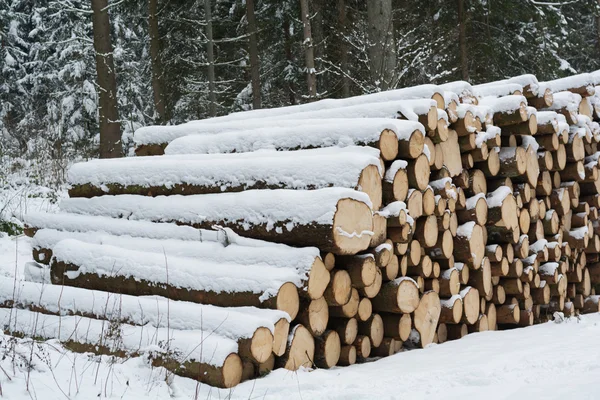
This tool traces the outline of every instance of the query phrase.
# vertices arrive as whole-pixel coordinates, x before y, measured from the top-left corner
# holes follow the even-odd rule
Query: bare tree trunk
[[[348,46],[346,38],[347,32],[347,20],[345,0],[337,0],[338,14],[338,30],[340,37],[339,45],[340,57],[340,67],[342,74],[342,97],[346,98],[350,96],[350,80],[348,74]]]
[[[458,18],[459,38],[460,54],[461,76],[463,80],[467,81],[469,80],[468,65],[467,53],[466,34],[466,26],[464,8],[464,0],[457,0],[458,4]]]
[[[291,44],[292,44],[290,34],[290,23],[288,18],[284,16],[283,26],[284,42],[285,56],[288,66],[291,66],[293,63],[293,56]],[[289,101],[290,105],[295,105],[296,103],[295,89],[293,81],[288,81],[288,91]]]
[[[213,39],[211,5],[210,0],[204,0],[205,10],[206,29],[207,43],[207,50],[208,72],[209,98],[209,115],[213,117],[216,115],[216,106],[215,83],[214,54],[213,45],[214,47]]]
[[[327,82],[326,77],[323,73],[322,64],[321,60],[324,52],[325,38],[323,27],[324,11],[323,0],[310,0],[309,4],[309,8],[312,12],[311,29],[313,44],[315,64],[315,69],[320,72],[316,79],[316,87],[321,88],[321,92],[323,92]]]
[[[598,51],[600,52],[600,15],[596,15],[595,19],[596,25],[596,46]],[[600,0],[597,0],[597,2],[600,8]]]
[[[92,0],[92,5],[93,39],[96,58],[97,81],[99,88],[99,109],[100,131],[100,158],[109,158],[122,157],[121,131],[118,110],[116,77],[113,58],[113,52],[110,34],[110,25],[108,11],[108,0]]]
[[[251,72],[252,99],[253,109],[261,109],[261,93],[260,78],[259,63],[257,41],[257,31],[255,13],[254,4],[254,0],[246,0],[246,12],[248,24],[249,38],[249,53]]]
[[[317,96],[316,77],[316,73],[314,59],[314,51],[311,28],[309,11],[308,0],[300,0],[304,36],[305,56],[305,64],[307,72],[307,79],[309,99],[310,101],[314,101]]]
[[[392,10],[392,0],[369,0],[367,4],[368,24],[369,22],[368,34],[369,44],[368,51],[370,62],[371,76],[374,84],[381,90],[386,90],[390,88],[393,78],[396,65],[396,54],[393,25]]]
[[[157,14],[158,10],[158,0],[149,0],[148,4],[149,12],[149,24],[150,50],[152,74],[153,99],[156,112],[158,115],[158,123],[165,123],[168,119],[166,109],[166,103],[163,76],[163,70],[161,58],[161,49],[159,31],[158,18]]]

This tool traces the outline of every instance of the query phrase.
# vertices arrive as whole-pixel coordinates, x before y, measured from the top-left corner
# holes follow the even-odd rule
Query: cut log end
[[[310,275],[308,280],[307,291],[308,294],[311,299],[317,299],[322,297],[329,283],[330,279],[330,274],[326,264],[322,261],[320,257],[317,257],[313,263],[310,271]]]
[[[300,304],[298,289],[293,283],[288,282],[281,286],[277,295],[276,304],[277,309],[283,311],[287,312],[292,320],[297,316],[299,310]]]
[[[288,350],[286,352],[283,357],[283,368],[290,370],[295,371],[302,367],[311,368],[314,359],[315,345],[314,339],[311,333],[303,325],[299,325],[294,328]]]
[[[367,249],[369,246],[373,229],[373,223],[372,210],[364,203],[349,198],[338,201],[333,224],[333,245],[339,254],[346,255],[351,255]]]
[[[381,132],[379,143],[379,148],[381,153],[381,157],[386,161],[391,161],[395,159],[398,155],[398,138],[395,132],[391,130],[386,129]]]
[[[270,356],[273,350],[274,337],[270,330],[264,327],[259,327],[255,332],[251,339],[249,341],[248,352],[251,356],[253,360],[259,363],[265,362]],[[240,355],[243,355],[242,346],[240,346]]]
[[[378,166],[370,165],[363,169],[358,181],[358,186],[355,190],[360,190],[368,195],[373,205],[373,210],[379,210],[382,204],[382,178]]]
[[[228,388],[234,387],[240,383],[242,378],[243,370],[243,364],[241,358],[236,354],[230,354],[225,360],[221,369],[222,373],[222,379],[223,387]]]
[[[272,347],[274,355],[278,356],[282,356],[285,352],[287,343],[287,339],[289,334],[290,323],[284,318],[283,318],[276,322],[274,328],[273,343]]]

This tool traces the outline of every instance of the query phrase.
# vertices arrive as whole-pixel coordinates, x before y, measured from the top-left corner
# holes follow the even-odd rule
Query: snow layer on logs
[[[437,109],[437,101],[429,99],[416,99],[414,100],[401,100],[376,103],[361,104],[345,107],[330,109],[320,109],[313,111],[304,113],[294,114],[290,116],[285,115],[276,117],[273,119],[310,119],[351,118],[401,118],[413,121],[418,121],[418,115],[427,114],[431,107]]]
[[[469,82],[463,81],[455,81],[439,85],[439,87],[445,91],[455,92],[459,97],[468,96],[474,97],[474,91],[472,86]]]
[[[408,140],[413,132],[418,130],[425,134],[425,128],[419,122],[382,118],[367,118],[341,119],[323,119],[321,124],[305,126],[304,121],[285,121],[285,127],[271,127],[241,131],[225,131],[217,135],[198,135],[188,134],[171,142],[165,149],[166,155],[248,152],[264,149],[289,150],[322,147],[344,147],[356,145],[363,145],[377,142],[384,130],[389,130],[395,133],[400,140]],[[165,143],[169,140],[156,138],[156,143]]]
[[[164,254],[130,250],[115,246],[91,244],[71,239],[66,239],[56,244],[53,249],[53,260],[77,266],[79,270],[65,272],[70,279],[74,279],[81,274],[91,274],[109,277],[119,276],[165,284],[176,287],[202,291],[212,291],[216,293],[229,293],[248,292],[261,294],[261,301],[277,295],[278,290],[284,283],[290,282],[301,288],[301,280],[299,274],[292,268],[277,268],[265,265],[248,266],[196,260],[188,258],[170,257],[166,260]],[[168,279],[165,263],[168,262]]]
[[[81,232],[94,231],[103,232],[107,234],[121,236],[123,235],[154,239],[172,239],[198,241],[217,241],[225,243],[227,236],[225,231],[214,231],[194,228],[187,226],[180,226],[169,223],[155,223],[147,221],[138,221],[100,216],[93,216],[63,213],[29,213],[24,216],[24,221],[26,225],[37,228],[51,228],[62,231]],[[257,241],[264,244],[269,242]]]
[[[181,363],[188,360],[215,366],[222,366],[227,356],[238,351],[237,343],[233,340],[219,336],[209,331],[192,330],[180,331],[164,328],[148,329],[127,324],[120,324],[118,334],[107,335],[108,327],[106,321],[76,316],[57,316],[40,314],[26,310],[0,309],[0,323],[11,331],[22,333],[30,337],[55,338],[62,342],[74,342],[84,344],[99,344],[110,349],[119,350],[124,350],[129,353],[157,352],[161,353],[165,351],[159,344],[168,344],[169,356],[179,355]]]
[[[506,198],[507,197],[512,194],[510,187],[506,186],[501,186],[493,192],[487,194],[486,199],[489,207],[491,208],[500,207]]]
[[[553,104],[548,108],[551,110],[559,110],[565,108],[571,112],[578,112],[580,102],[581,102],[582,97],[578,94],[573,93],[566,91],[553,94]]]
[[[527,100],[524,96],[510,95],[511,96],[498,97],[500,98],[493,97],[489,97],[481,98],[479,104],[485,106],[490,107],[494,113],[502,113],[511,112],[520,108],[521,103],[527,104]]]
[[[286,312],[252,307],[223,307],[171,300],[158,296],[133,296],[60,285],[45,285],[29,282],[16,282],[12,279],[0,277],[0,303],[5,305],[14,303],[17,308],[35,309],[38,305],[47,313],[62,315],[81,315],[94,318],[121,321],[140,326],[148,324],[156,328],[168,328],[178,330],[205,330],[230,339],[251,338],[258,327],[264,327],[274,333],[274,325],[281,319],[291,320]]]
[[[443,90],[434,85],[422,85],[414,87],[386,91],[343,99],[327,99],[305,104],[269,109],[246,111],[208,119],[193,121],[177,126],[151,126],[139,128],[134,135],[134,140],[137,145],[155,143],[166,143],[171,140],[164,140],[170,136],[172,140],[177,137],[184,136],[190,132],[203,133],[217,133],[209,125],[228,123],[236,121],[241,121],[240,128],[253,120],[261,121],[261,126],[265,126],[264,120],[284,116],[288,119],[305,119],[302,113],[356,106],[363,107],[373,104],[388,102],[395,102],[401,100],[430,99],[436,95],[444,96]]]
[[[584,87],[586,88],[591,87],[593,88],[595,85],[594,79],[592,75],[587,73],[582,74],[574,75],[550,81],[542,82],[540,84],[548,88],[553,92],[559,92],[566,91],[570,89]]]
[[[404,170],[408,167],[408,162],[404,160],[395,160],[391,165],[386,171],[383,179],[389,182],[393,182],[395,176],[399,170]]]
[[[473,90],[478,97],[500,97],[509,95],[513,95],[516,91],[523,92],[523,86],[517,83],[489,82],[491,83],[487,83],[473,86]]]
[[[557,115],[559,115],[554,111],[538,111],[537,114],[537,123],[540,125],[544,125],[550,123],[554,126],[558,127],[558,119]]]
[[[486,142],[491,139],[494,139],[496,136],[501,134],[501,130],[499,127],[493,126],[487,126],[485,131],[477,132],[476,137],[475,143],[477,148],[481,148],[484,142]]]
[[[106,184],[117,184],[123,186],[162,187],[172,187],[177,184],[184,184],[202,186],[219,186],[223,192],[232,187],[248,187],[260,180],[268,185],[283,186],[290,189],[313,189],[334,186],[338,187],[355,188],[362,170],[371,164],[377,166],[383,174],[379,157],[379,150],[373,148],[352,146],[343,149],[329,148],[285,152],[261,151],[246,153],[151,157],[133,157],[118,159],[100,159],[73,165],[68,172],[69,183],[73,185],[91,184],[97,187],[102,187]]]
[[[168,239],[153,239],[125,236],[115,236],[100,232],[76,232],[60,231],[52,229],[41,229],[35,235],[32,241],[32,248],[37,249],[52,249],[59,241],[67,239],[74,239],[91,244],[108,245],[133,250],[165,254],[169,257],[183,257],[200,259],[204,261],[229,263],[249,266],[258,265],[265,265],[277,268],[291,268],[296,270],[303,279],[307,278],[315,259],[320,256],[319,249],[312,247],[298,248],[280,244],[249,239],[249,241],[268,244],[264,246],[248,246],[235,244],[230,242],[226,245],[220,242],[207,241],[203,242]],[[232,237],[229,232],[228,239]]]
[[[193,224],[208,221],[223,221],[243,224],[243,228],[250,229],[252,224],[266,224],[267,230],[274,229],[275,222],[285,222],[289,232],[297,225],[317,224],[332,225],[338,201],[347,198],[362,202],[372,209],[372,205],[367,194],[350,189],[338,188],[326,188],[315,190],[249,190],[243,192],[184,196],[180,195],[151,197],[135,195],[103,196],[88,199],[84,198],[64,199],[60,205],[61,210],[72,213],[161,222],[178,221]]]

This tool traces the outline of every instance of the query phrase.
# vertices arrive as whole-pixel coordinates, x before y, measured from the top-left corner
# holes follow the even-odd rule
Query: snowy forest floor
[[[193,380],[170,375],[162,368],[155,368],[143,357],[124,359],[71,352],[55,341],[39,342],[11,337],[0,333],[0,397],[13,400],[108,399],[287,399],[425,399],[434,398],[463,400],[467,395],[488,399],[563,398],[598,399],[597,383],[600,378],[600,313],[567,320],[560,324],[550,323],[510,331],[475,333],[457,341],[431,346],[425,349],[406,352],[364,364],[323,370],[290,372],[280,369],[261,379],[246,382],[231,390],[221,390],[200,384]],[[0,207],[5,217],[16,216],[28,211],[53,211],[58,198],[65,196],[63,192],[25,185],[0,192]],[[30,239],[24,236],[6,236],[0,237],[0,275],[23,279],[25,262],[32,261]]]
[[[198,384],[194,380],[168,375],[163,368],[154,368],[142,357],[128,359],[73,353],[54,341],[40,342],[0,335],[0,398],[15,400],[34,399],[44,400],[109,398],[114,399],[287,399],[422,399],[435,398],[463,400],[467,395],[485,399],[565,398],[598,399],[597,383],[600,378],[600,315],[586,315],[580,319],[572,318],[560,324],[550,323],[510,331],[475,333],[457,341],[431,346],[425,349],[406,352],[364,364],[325,370],[291,372],[279,369],[261,379],[246,382],[231,390],[221,390]],[[24,236],[12,237],[0,237],[0,275],[11,277],[15,275],[22,277],[24,263],[31,260],[30,239]]]

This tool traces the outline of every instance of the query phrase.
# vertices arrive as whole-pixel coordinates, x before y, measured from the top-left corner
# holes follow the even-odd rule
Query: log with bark
[[[339,254],[354,254],[369,247],[373,226],[373,218],[370,200],[366,194],[348,189],[333,188],[314,190],[252,190],[243,192],[205,195],[147,197],[132,195],[95,197],[90,199],[80,198],[65,199],[61,204],[61,209],[68,212],[91,215],[96,215],[159,222],[173,222],[200,228],[209,229],[216,225],[230,228],[243,236],[300,246],[313,245],[324,251],[329,251]]]

